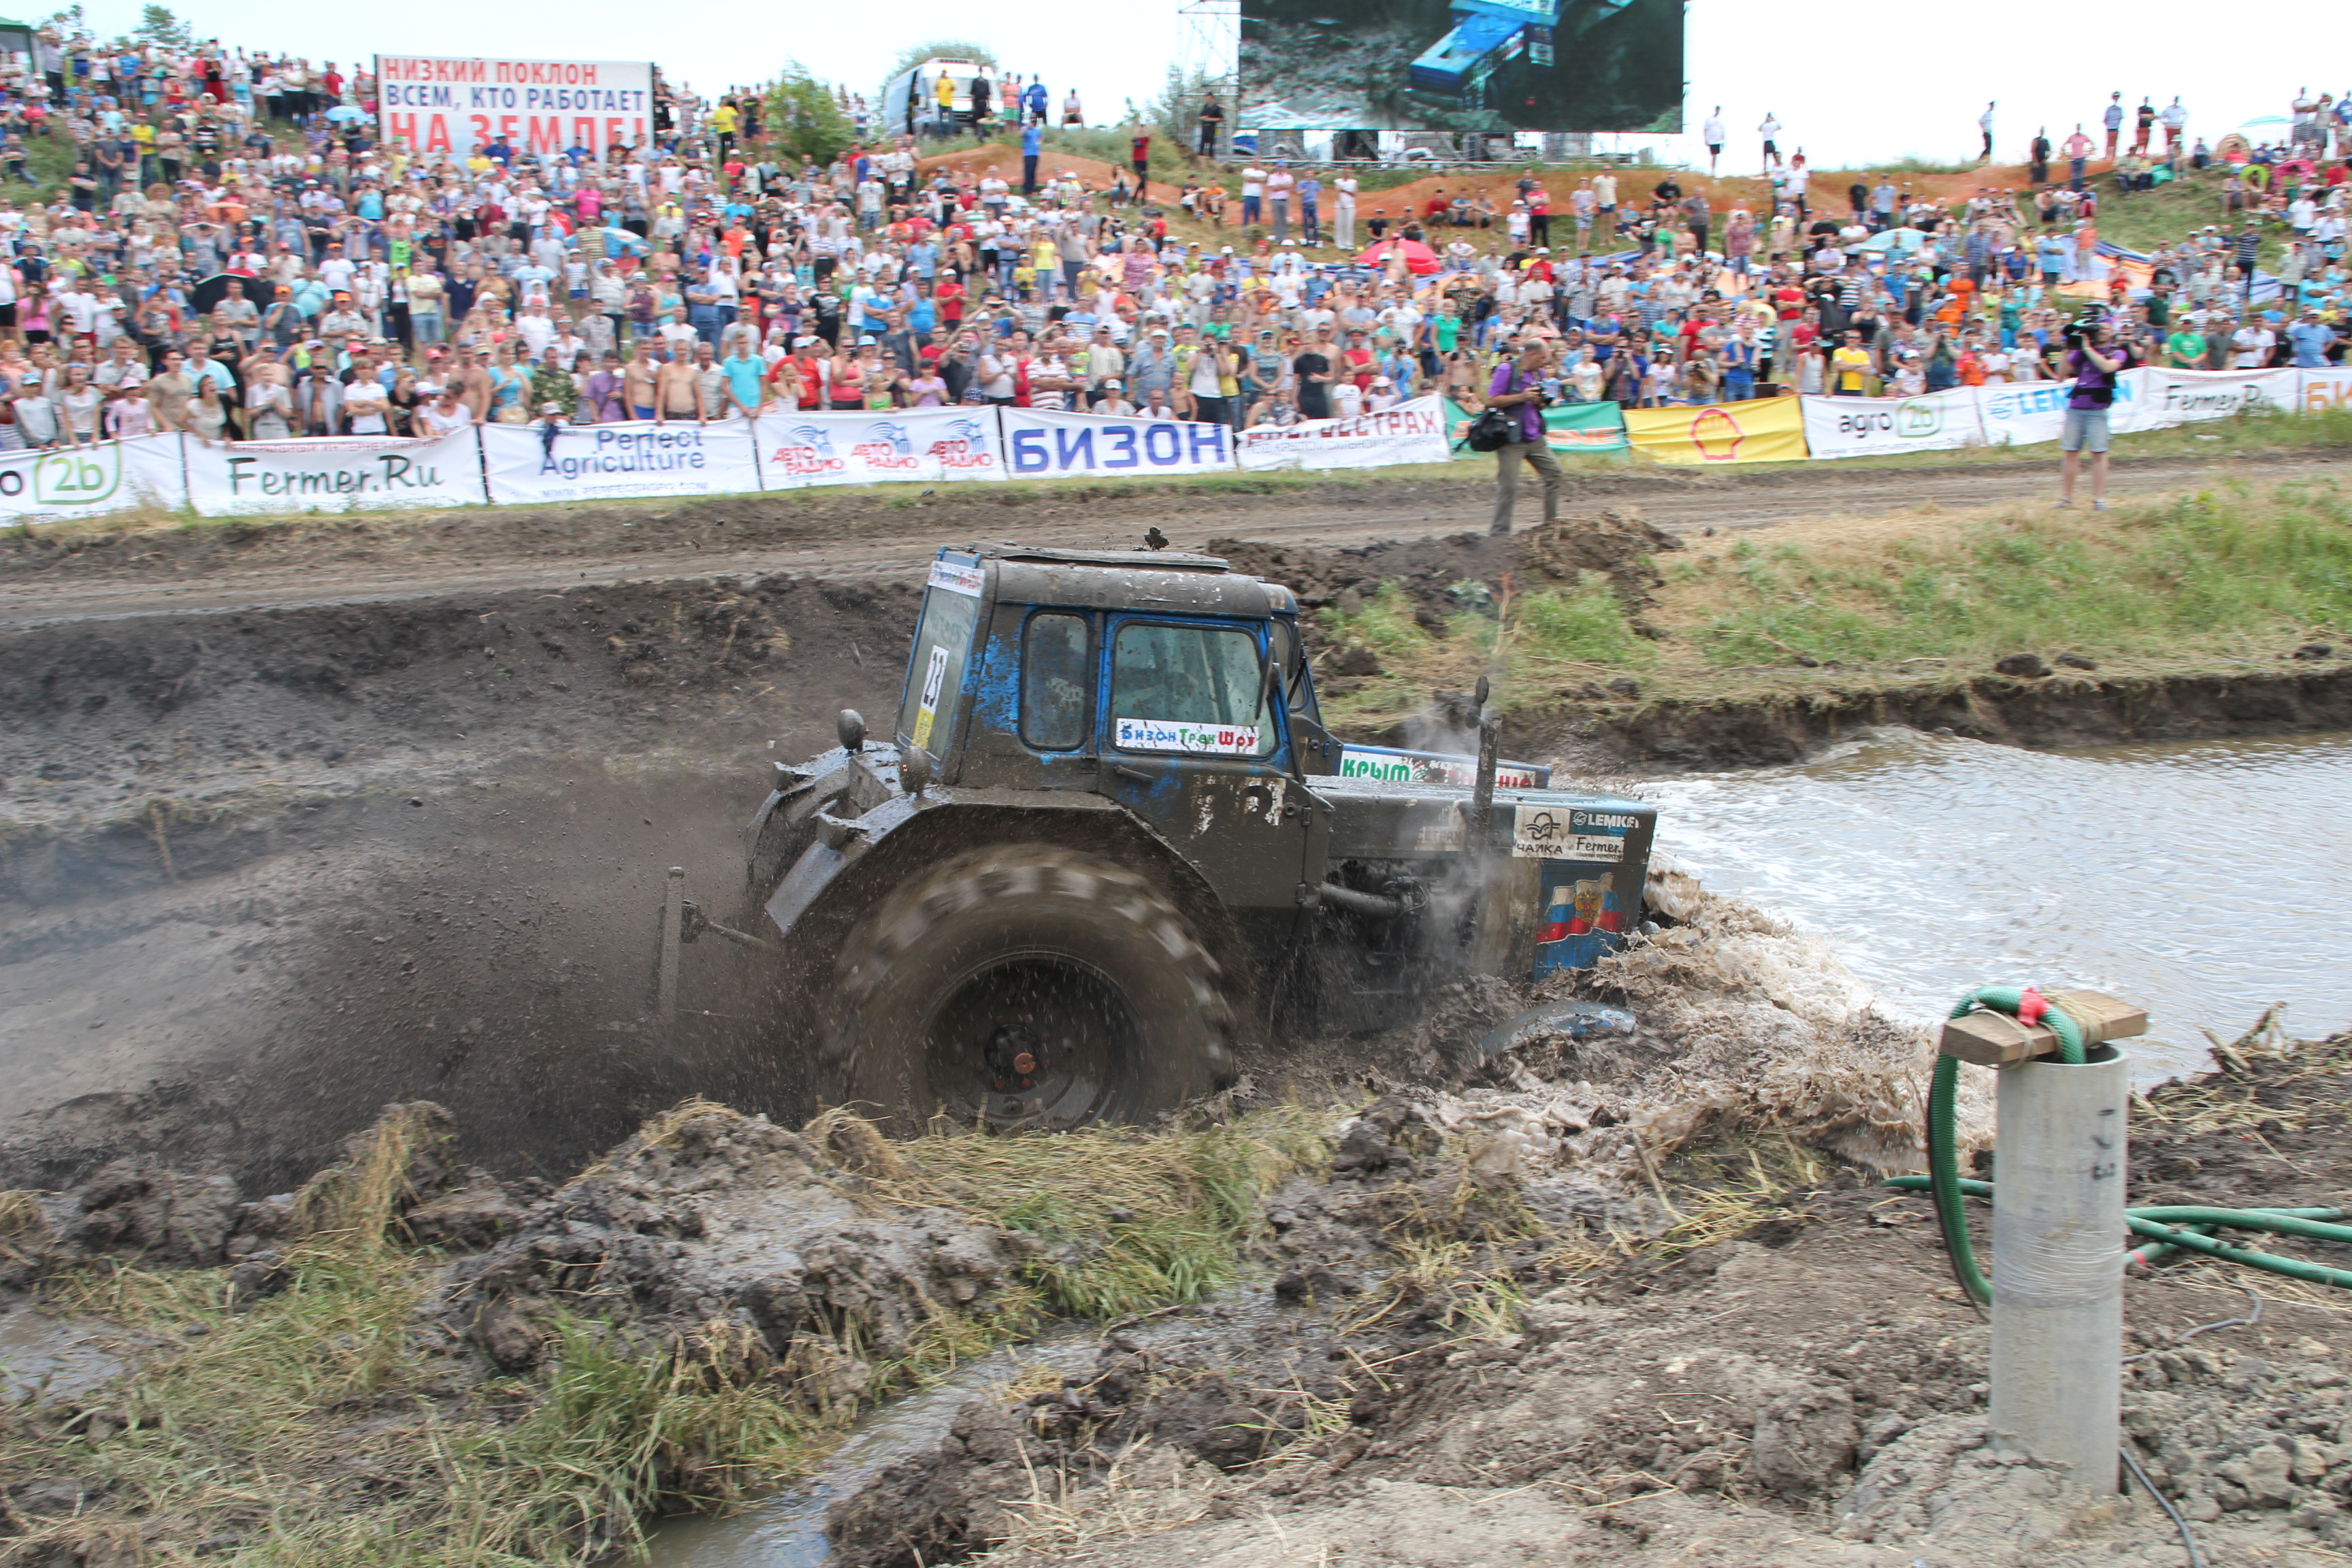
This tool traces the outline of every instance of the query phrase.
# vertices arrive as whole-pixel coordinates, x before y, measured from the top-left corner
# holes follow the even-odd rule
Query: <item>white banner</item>
[[[451,437],[422,439],[380,437],[351,437],[211,445],[189,436],[184,448],[189,502],[201,516],[222,516],[289,511],[339,512],[484,504],[487,500],[478,434],[470,428]]]
[[[1002,480],[1006,474],[992,408],[948,407],[863,413],[764,412],[753,422],[761,481],[771,490],[809,486],[903,481]]]
[[[1813,458],[1885,456],[1984,444],[1986,438],[1975,388],[1962,387],[1908,398],[1802,397],[1801,409],[1807,447]]]
[[[2299,413],[2319,413],[2338,409],[2352,409],[2352,369],[2300,370],[2295,407]]]
[[[502,140],[513,153],[555,154],[579,144],[602,160],[612,145],[650,146],[652,136],[652,68],[649,63],[378,55],[379,129],[386,144],[402,142],[413,154],[447,154],[462,163],[479,148]]]
[[[2070,380],[2047,382],[1990,384],[1978,388],[1980,424],[1988,442],[1996,445],[2022,445],[2058,441],[2062,434],[2064,411],[2074,385]],[[2118,390],[2119,400],[2133,389],[2128,372]]]
[[[1306,421],[1291,426],[1262,426],[1242,431],[1237,438],[1239,466],[1245,469],[1363,468],[1448,460],[1451,455],[1445,433],[1442,399],[1433,395],[1411,400],[1387,411],[1339,419]]]
[[[761,489],[751,425],[740,416],[719,422],[625,423],[559,427],[551,441],[543,426],[483,425],[479,429],[491,500],[495,502],[552,502],[606,498],[755,492]]]
[[[0,454],[0,526],[100,515],[140,506],[177,509],[184,499],[179,436],[160,435],[50,451],[20,451]]]
[[[2132,384],[2129,398],[2119,396],[2111,413],[2110,428],[2118,434],[2168,428],[2183,423],[2223,418],[2247,411],[2289,412],[2296,404],[2298,372],[2290,369],[2201,371],[2148,368],[2126,372],[2122,380]]]
[[[1000,409],[1009,474],[1021,478],[1048,478],[1081,475],[1131,477],[1141,474],[1181,474],[1222,471],[1234,467],[1233,433],[1228,426],[1171,418],[1160,420],[1007,407]]]

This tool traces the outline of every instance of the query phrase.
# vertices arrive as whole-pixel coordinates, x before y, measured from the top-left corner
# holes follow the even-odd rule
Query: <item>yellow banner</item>
[[[1792,396],[1753,400],[1727,405],[1625,410],[1623,416],[1632,448],[1662,463],[1707,465],[1805,459],[1810,454],[1804,438],[1800,399]]]

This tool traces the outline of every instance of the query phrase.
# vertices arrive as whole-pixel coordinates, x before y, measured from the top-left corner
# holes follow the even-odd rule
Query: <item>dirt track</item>
[[[825,746],[838,708],[884,713],[896,702],[919,564],[940,543],[1011,535],[1043,542],[1129,545],[1150,523],[1195,549],[1220,536],[1321,547],[1484,531],[1487,486],[1464,481],[1143,492],[1096,489],[898,498],[743,498],[555,513],[526,510],[0,543],[0,1179],[52,1187],[124,1149],[226,1166],[261,1184],[314,1167],[387,1099],[429,1096],[459,1111],[473,1157],[510,1172],[562,1168],[689,1090],[791,1116],[803,1110],[790,1051],[735,994],[746,979],[731,950],[695,949],[686,970],[692,1023],[669,1041],[646,1032],[664,868],[687,866],[691,894],[722,909],[740,894],[739,828],[765,792],[772,764]],[[1993,504],[2045,493],[2047,468],[1802,473],[1738,479],[1640,471],[1579,482],[1570,506],[1636,503],[1670,529],[1757,526],[1801,515]],[[2227,470],[2173,460],[2125,466],[2119,489],[2208,486]],[[2230,467],[2276,479],[2339,471],[2326,458]],[[1400,546],[1434,572],[1486,542]]]
[[[73,540],[0,539],[0,627],[76,618],[362,602],[730,575],[786,574],[839,579],[883,578],[915,567],[940,545],[982,537],[1049,545],[1133,547],[1145,526],[1160,525],[1181,549],[1223,535],[1326,547],[1486,529],[1492,490],[1482,469],[1461,480],[1276,488],[1260,496],[1205,489],[1134,490],[1076,485],[1049,492],[950,490],[887,498],[736,497],[572,511],[496,508],[415,520],[372,518],[270,527],[157,531]],[[2054,490],[2051,468],[2038,464],[1887,471],[1822,467],[1738,476],[1653,468],[1572,479],[1567,505],[1637,503],[1656,524],[1673,530],[1759,527],[1796,518],[1926,507],[1958,509],[2047,499]],[[2279,479],[2341,473],[2341,457],[2302,455],[2214,463],[2172,458],[2119,461],[2114,489],[2130,495],[2206,485],[2238,473]],[[1539,515],[1533,498],[1522,498],[1521,521]]]

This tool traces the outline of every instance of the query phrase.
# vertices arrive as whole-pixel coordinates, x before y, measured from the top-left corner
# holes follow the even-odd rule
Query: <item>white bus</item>
[[[884,127],[892,134],[947,136],[971,122],[972,89],[976,79],[987,78],[994,89],[998,80],[985,67],[968,59],[936,58],[923,61],[889,80],[884,89],[882,110]],[[946,121],[942,123],[937,99],[939,79],[943,74],[949,79],[952,91],[951,107]],[[1004,105],[993,105],[1001,118],[1004,115]]]

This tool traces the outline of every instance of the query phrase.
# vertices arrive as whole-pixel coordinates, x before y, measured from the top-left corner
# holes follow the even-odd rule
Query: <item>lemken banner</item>
[[[352,511],[478,504],[487,502],[478,433],[470,429],[442,438],[343,437],[214,445],[190,437],[181,443],[187,500],[200,516],[225,516],[278,511]]]
[[[378,54],[374,58],[379,89],[379,130],[387,146],[401,142],[415,154],[446,153],[461,163],[481,147],[501,140],[516,153],[559,153],[576,144],[602,157],[612,146],[650,145],[653,131],[652,67],[649,62],[509,59],[475,57],[416,57]]]
[[[740,417],[715,423],[629,423],[558,427],[551,438],[544,426],[485,425],[479,427],[490,498],[495,502],[552,502],[604,498],[751,492],[761,489],[750,424]]]
[[[1008,470],[1013,478],[1040,478],[1093,475],[1118,477],[1145,474],[1165,475],[1220,471],[1233,467],[1233,433],[1225,426],[1171,419],[1160,420],[1007,407],[1001,410]]]

